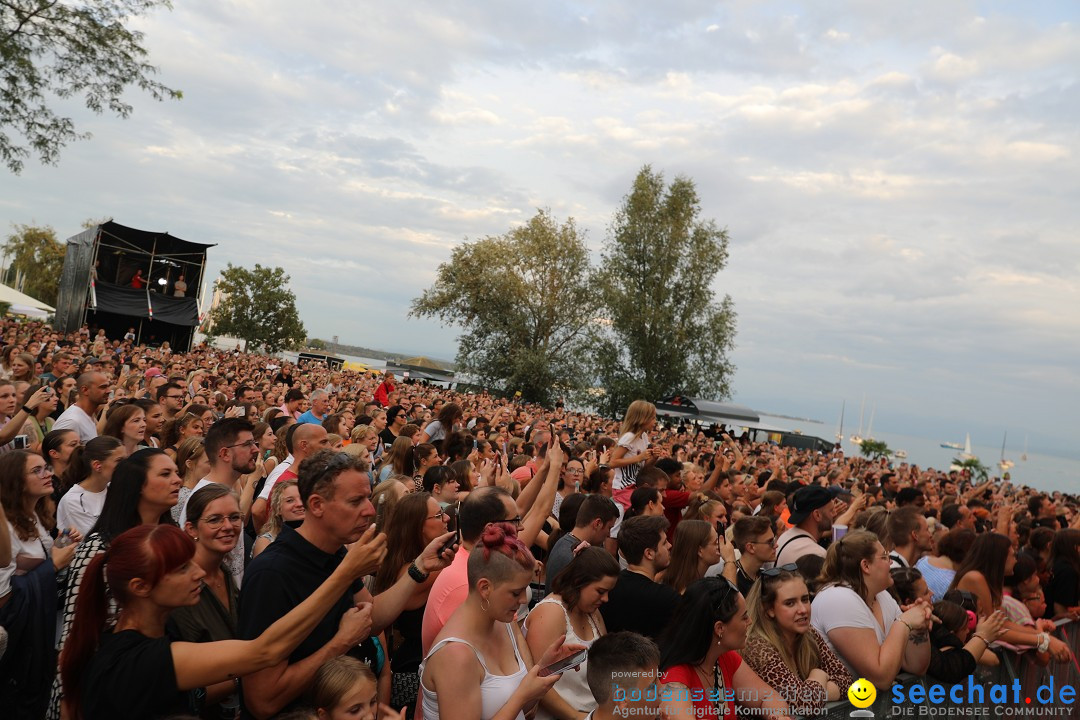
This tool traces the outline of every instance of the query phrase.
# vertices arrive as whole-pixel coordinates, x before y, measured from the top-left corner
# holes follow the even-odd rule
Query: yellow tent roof
[[[418,367],[445,372],[445,368],[444,368],[429,358],[421,356],[411,358],[400,361],[399,365]]]

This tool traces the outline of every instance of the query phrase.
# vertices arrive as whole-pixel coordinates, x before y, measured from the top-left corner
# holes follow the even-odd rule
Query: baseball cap
[[[810,513],[827,505],[839,494],[836,488],[826,488],[816,485],[812,485],[798,490],[793,494],[789,505],[790,511],[789,524],[796,525],[807,519]]]
[[[156,367],[150,367],[145,371],[144,376],[148,378],[154,377],[162,375],[162,371]]]

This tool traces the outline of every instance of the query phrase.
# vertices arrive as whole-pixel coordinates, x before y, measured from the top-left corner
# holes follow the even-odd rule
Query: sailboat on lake
[[[1024,451],[1020,457],[1020,461],[1027,461],[1028,459],[1027,455],[1028,441],[1028,437],[1029,436],[1025,435]]]
[[[838,444],[842,444],[843,440],[843,428],[844,412],[846,405],[846,401],[842,401],[842,408],[839,423],[838,430],[835,436]]]
[[[1007,437],[1007,432],[1006,430],[1003,440],[1000,459],[998,466],[1002,472],[1004,472],[1014,467],[1015,463],[1013,461],[1005,459],[1005,449]]]
[[[852,435],[849,440],[852,444],[861,445],[863,441],[862,433],[863,425],[863,416],[865,405],[865,395],[864,393],[860,408],[860,415],[859,428],[856,434]]]

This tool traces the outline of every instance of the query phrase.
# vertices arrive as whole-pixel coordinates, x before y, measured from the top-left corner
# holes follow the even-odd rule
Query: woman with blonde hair
[[[259,531],[259,536],[255,540],[255,545],[252,549],[252,558],[256,557],[278,538],[282,528],[288,525],[298,527],[305,513],[296,480],[282,480],[279,484],[274,486],[270,493],[270,516]]]
[[[23,352],[14,356],[12,360],[10,381],[15,382],[23,381],[32,384],[36,381],[36,362],[34,357],[30,353]]]
[[[787,566],[762,570],[746,601],[751,625],[742,655],[744,660],[767,684],[787,698],[797,714],[812,716],[829,701],[838,700],[854,679],[811,624],[811,600],[808,588],[801,574]]]
[[[625,508],[629,508],[630,495],[635,487],[638,472],[646,466],[654,464],[661,454],[660,448],[651,448],[648,433],[654,429],[656,424],[656,410],[653,404],[644,400],[635,400],[628,408],[623,419],[620,434],[608,464],[616,471],[613,486],[613,498]]]

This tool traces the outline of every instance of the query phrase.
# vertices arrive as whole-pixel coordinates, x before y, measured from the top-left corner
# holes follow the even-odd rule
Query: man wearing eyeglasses
[[[258,455],[258,446],[253,434],[254,426],[244,418],[226,418],[212,425],[205,436],[205,453],[211,464],[211,471],[192,488],[192,494],[205,486],[215,483],[225,486],[240,496],[241,491],[240,478],[254,471]],[[243,579],[245,550],[242,539],[227,556],[225,561],[239,588]],[[179,508],[179,523],[182,528],[186,522],[186,498]]]
[[[168,420],[174,419],[178,414],[184,403],[185,397],[185,391],[180,383],[172,382],[158,388],[156,392],[156,400],[162,407]]]
[[[776,559],[776,538],[770,518],[760,516],[745,516],[736,521],[733,530],[733,542],[742,555],[737,562],[737,587],[744,596],[748,594],[763,567]]]

